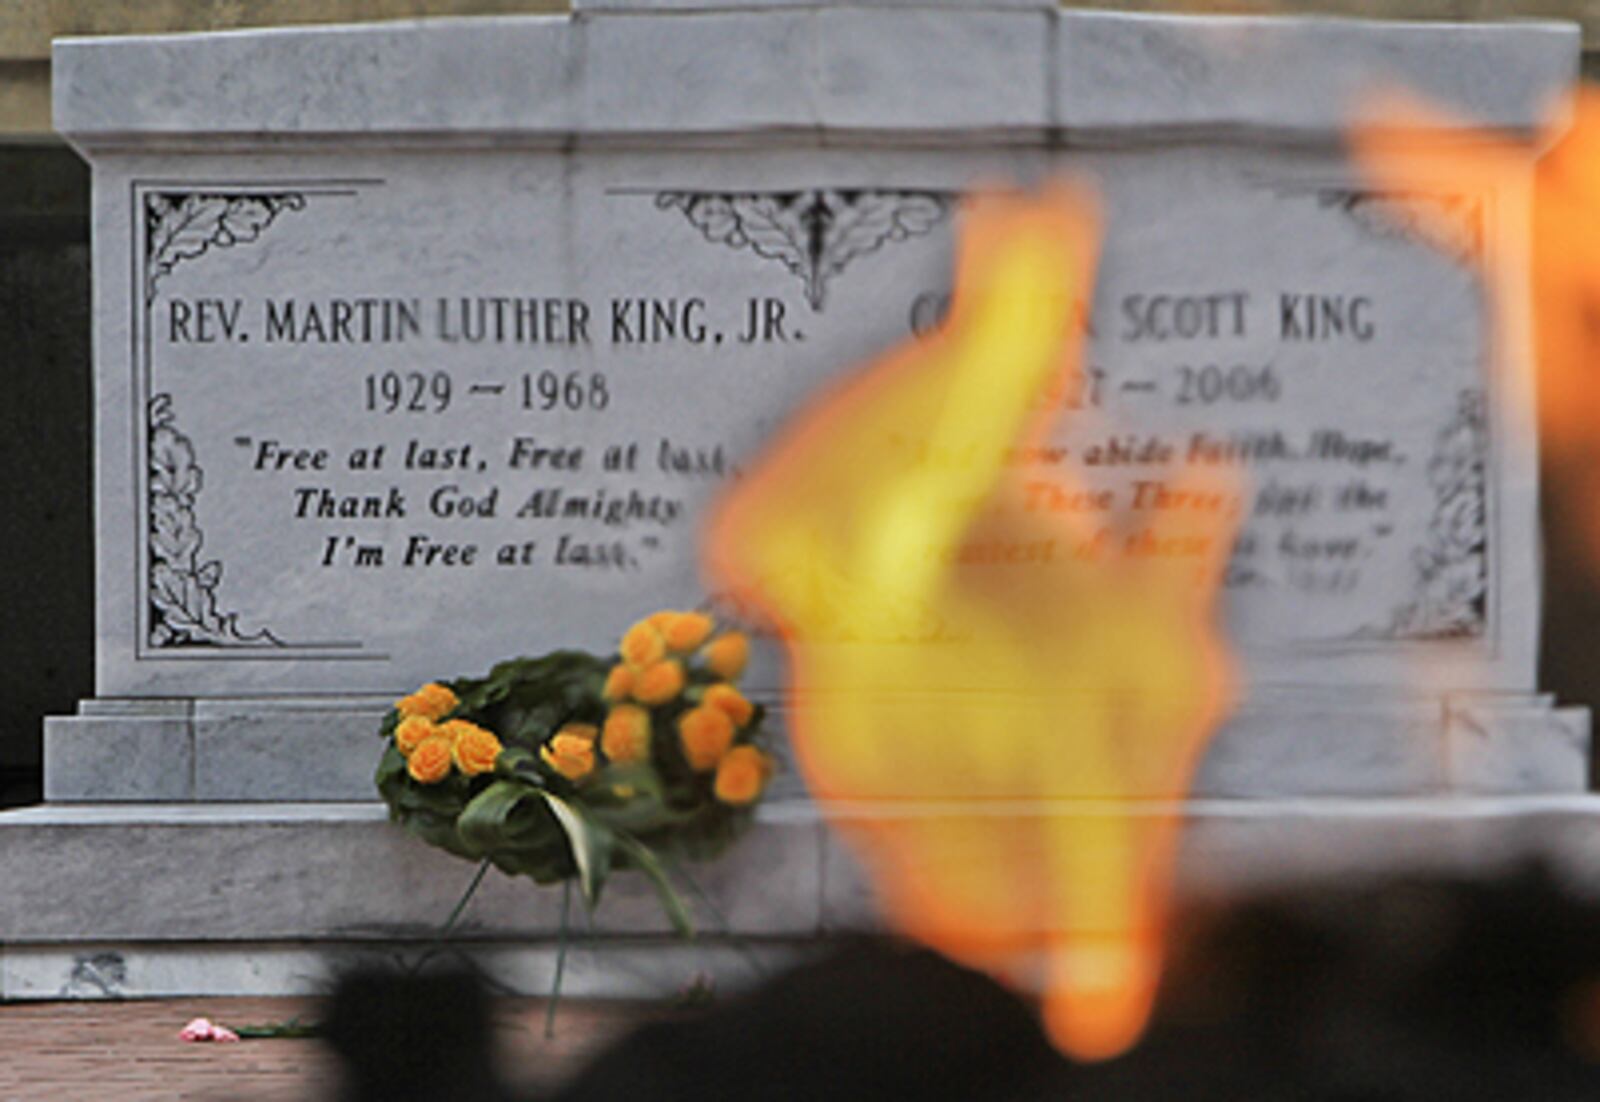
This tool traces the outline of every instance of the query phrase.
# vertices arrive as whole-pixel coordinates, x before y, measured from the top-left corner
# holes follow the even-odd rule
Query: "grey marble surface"
[[[84,799],[89,793],[99,800],[186,800],[194,796],[195,752],[189,719],[143,716],[137,718],[82,716],[76,717],[50,717],[45,720],[44,745],[45,797],[50,800]]]
[[[1174,890],[1181,899],[1210,900],[1321,882],[1349,885],[1412,875],[1497,876],[1535,859],[1545,863],[1569,889],[1589,897],[1600,896],[1600,796],[1553,796],[1378,799],[1196,800],[1177,807],[1155,803],[1134,806],[1133,814],[1166,814],[1177,810],[1185,817]],[[874,895],[857,854],[837,833],[829,833],[824,857],[823,926],[831,932],[869,927],[879,921]],[[1129,812],[1086,804],[1079,807],[1034,808],[1033,813],[1069,816]]]
[[[1041,135],[1062,130],[1249,127],[1332,134],[1345,123],[1352,96],[1380,82],[1405,82],[1493,125],[1527,127],[1576,73],[1579,31],[1572,25],[1527,23],[1491,27],[1058,12],[1026,5],[772,7],[653,15],[497,18],[139,38],[59,40],[54,51],[55,125],[79,145],[215,143],[218,139],[414,138],[434,142],[659,134],[758,134],[770,130],[897,132],[905,136],[1015,131]]]
[[[1441,23],[1368,23],[1339,19],[1221,18],[1087,12],[1066,17],[1058,44],[1058,102],[1062,125],[1072,129],[1124,132],[1148,129],[1265,129],[1313,135],[1338,129],[1380,91],[1405,89],[1491,127],[1523,128],[1541,117],[1576,78],[1577,27],[1558,23],[1452,25]],[[1105,94],[1107,88],[1138,90],[1128,95]]]
[[[1190,791],[1195,798],[1247,798],[1347,796],[1403,797],[1437,793],[1478,794],[1577,793],[1587,789],[1588,731],[1586,712],[1556,709],[1548,698],[1490,694],[1383,704],[1344,701],[1316,692],[1295,700],[1277,692],[1230,718],[1207,747]],[[47,798],[62,802],[147,801],[362,801],[373,797],[373,772],[383,744],[375,735],[384,707],[362,697],[335,709],[327,697],[294,701],[208,700],[196,702],[193,720],[146,716],[138,706],[116,719],[103,701],[92,716],[52,718],[46,729]],[[787,735],[788,707],[772,700],[768,729],[779,765],[768,798],[804,799],[807,785]]]
[[[48,945],[12,946],[0,951],[0,999],[15,1000],[326,995],[343,972],[358,967],[401,968],[438,950],[429,943],[299,945],[269,942],[265,943]],[[822,949],[818,943],[729,941],[712,937],[689,944],[671,940],[596,939],[580,935],[568,946],[561,989],[566,997],[672,1001],[698,983],[727,994],[747,987]],[[470,961],[492,979],[496,994],[545,998],[550,992],[560,950],[551,943],[459,942],[448,951],[454,959]]]
[[[473,877],[475,865],[434,850],[387,821],[382,805],[277,805],[238,807],[194,805],[79,808],[44,807],[0,814],[0,883],[16,886],[0,897],[0,940],[8,944],[51,941],[401,940],[432,935],[441,926]],[[723,860],[685,868],[710,902],[682,889],[702,928],[714,932],[726,922],[745,935],[806,937],[819,925],[822,826],[814,816],[764,816]],[[548,936],[559,928],[561,893],[491,871],[458,925],[464,936]],[[592,928],[605,935],[670,934],[671,930],[647,881],[637,875],[619,874],[608,883]]]
[[[386,708],[368,712],[306,711],[287,719],[282,712],[263,712],[196,719],[193,730],[195,767],[193,799],[203,801],[340,800],[363,799],[373,794],[373,775],[384,745],[376,734]]]
[[[895,9],[924,8],[929,9],[966,8],[982,10],[1024,8],[1053,11],[1059,6],[1051,0],[574,0],[571,6],[574,12],[604,14],[642,14],[672,12],[744,11],[765,11],[784,8],[876,8]]]
[[[1423,702],[1397,703],[1388,707],[1364,706],[1358,702],[1313,699],[1294,707],[1247,708],[1228,722],[1206,749],[1192,789],[1196,797],[1285,796],[1408,796],[1444,790],[1444,717],[1438,705]]]
[[[1202,766],[1197,795],[1262,797],[1573,791],[1584,783],[1582,723],[1533,696],[1538,604],[1537,494],[1526,337],[1510,326],[1488,338],[1474,260],[1493,256],[1520,302],[1519,181],[1474,202],[1421,173],[1408,200],[1373,192],[1335,147],[1357,93],[1394,78],[1495,126],[1531,127],[1577,64],[1576,28],[1554,24],[1474,26],[1062,13],[1031,5],[775,5],[62,41],[56,54],[57,125],[95,160],[99,689],[109,697],[51,725],[47,789],[54,800],[349,800],[369,795],[375,721],[388,700],[421,681],[564,645],[604,650],[635,615],[706,598],[696,559],[696,523],[719,487],[811,393],[939,316],[964,194],[976,181],[1074,174],[1101,193],[1106,232],[1087,351],[1105,417],[1063,418],[1059,454],[1083,454],[1120,432],[1159,434],[1179,451],[1266,443],[1232,510],[1249,518],[1226,608],[1246,699]],[[541,336],[467,341],[449,311],[491,301],[533,303]],[[671,521],[551,512],[521,503],[550,493],[631,495],[671,505]],[[330,317],[360,301],[415,307],[416,325],[400,339],[282,322]],[[456,388],[451,408],[383,406],[379,382],[436,378]],[[1155,310],[1237,304],[1236,325],[1155,333]],[[606,393],[606,403],[540,409],[532,383],[544,374]],[[1276,373],[1274,388],[1205,399],[1195,381],[1205,372]],[[591,449],[586,467],[532,469],[531,444]],[[417,541],[477,549],[473,564],[411,562]],[[1416,695],[1421,657],[1461,659],[1457,676]],[[776,701],[782,672],[763,647],[746,684]],[[616,555],[616,566],[573,566],[555,550],[570,540]],[[1396,227],[1431,210],[1449,230],[1425,245]],[[1129,525],[1139,463],[1108,478]],[[746,343],[739,330],[759,307],[785,322]],[[1333,333],[1303,331],[1312,299],[1341,320]],[[440,510],[443,501],[499,502],[494,516]],[[418,447],[459,455],[448,467],[411,464]],[[1483,688],[1508,695],[1454,707],[1452,693]],[[1477,476],[1443,488],[1433,474],[1453,464]],[[670,315],[651,335],[632,308]],[[803,794],[792,769],[775,794]]]
[[[1450,688],[1533,692],[1537,634],[1536,476],[1525,346],[1513,333],[1488,342],[1470,258],[1405,238],[1334,152],[1176,143],[1141,150],[924,149],[690,153],[345,152],[179,158],[147,153],[98,159],[98,688],[105,696],[259,698],[401,693],[431,677],[478,673],[505,656],[575,646],[603,652],[637,615],[708,599],[696,541],[714,495],[813,393],[911,333],[948,292],[960,193],[977,181],[1072,173],[1102,194],[1107,241],[1090,313],[1096,413],[1061,418],[1029,479],[1084,478],[1111,495],[1101,532],[1148,523],[1149,463],[1065,464],[1128,440],[1153,440],[1174,453],[1264,443],[1230,508],[1249,518],[1227,595],[1227,627],[1250,687],[1409,686],[1424,669],[1410,654],[1468,657]],[[1514,195],[1475,206],[1424,180],[1425,205],[1455,212],[1464,247],[1516,254]],[[505,301],[556,310],[557,338],[460,340],[459,308]],[[1145,333],[1147,320],[1178,303],[1231,303],[1228,326],[1180,340]],[[411,310],[415,329],[330,337],[326,318],[358,301]],[[1296,329],[1313,295],[1331,312],[1359,310],[1373,328],[1312,338]],[[453,386],[448,408],[386,409],[378,382]],[[159,448],[198,489],[177,494],[123,457]],[[1271,375],[1272,391],[1200,401],[1198,378]],[[152,517],[177,508],[195,553],[152,538]],[[782,670],[762,647],[745,683],[753,693],[777,693]],[[183,319],[219,303],[237,323],[228,340]],[[543,410],[533,385],[566,380],[579,408]],[[532,468],[535,447],[587,454],[581,466]],[[577,565],[561,552],[569,544],[610,553],[617,565]],[[472,564],[416,560],[421,549],[474,548]],[[411,466],[409,455],[467,450],[462,466]],[[890,631],[925,634],[937,609],[916,609]],[[746,342],[751,311],[769,310],[784,323]],[[657,516],[572,514],[600,499]],[[809,224],[845,227],[809,260]],[[1459,487],[1434,486],[1432,471],[1456,466],[1472,475]],[[675,319],[655,336],[637,325],[646,307]],[[469,518],[449,510],[458,500],[495,503]],[[882,684],[864,691],[922,692],[927,686]],[[559,339],[583,316],[588,340]],[[753,248],[752,233],[791,245]]]
[[[335,964],[364,956],[401,960],[435,930],[463,887],[471,866],[427,849],[385,823],[378,805],[286,805],[42,806],[0,814],[0,880],[23,888],[0,896],[0,997],[133,997],[190,994],[286,994],[316,991]],[[1015,816],[1185,815],[1176,886],[1181,899],[1213,900],[1264,889],[1331,880],[1343,884],[1421,873],[1491,877],[1538,857],[1577,893],[1600,896],[1600,796],[1393,799],[1201,800],[1184,804],[1077,802],[1015,807]],[[666,995],[702,970],[736,986],[825,935],[880,926],[872,893],[848,844],[822,826],[811,806],[788,803],[766,807],[754,835],[701,881],[722,917],[698,906],[706,939],[691,946],[676,942],[651,914],[655,903],[619,876],[573,958],[574,994]],[[558,892],[491,875],[459,927],[463,943],[516,991],[540,994],[550,981]],[[839,807],[841,819],[929,813],[937,809]]]
[[[47,799],[64,804],[79,803],[172,801],[229,802],[366,801],[375,797],[374,774],[385,744],[377,733],[390,702],[382,698],[325,696],[275,699],[210,698],[154,709],[151,702],[133,699],[84,701],[78,716],[50,718],[46,725]],[[805,795],[805,784],[787,737],[783,704],[769,699],[768,738],[777,768],[767,790],[768,797],[781,800]]]
[[[1589,763],[1591,748],[1590,717],[1586,709],[1556,708],[1549,699],[1505,702],[1494,698],[1452,697],[1447,706],[1446,785],[1453,791],[1465,793],[1580,791],[1589,788]]]

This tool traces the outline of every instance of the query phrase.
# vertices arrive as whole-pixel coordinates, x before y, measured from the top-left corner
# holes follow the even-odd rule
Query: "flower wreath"
[[[668,875],[678,856],[701,861],[719,854],[747,827],[774,767],[763,745],[763,711],[734,686],[748,659],[748,640],[739,631],[718,632],[710,615],[662,610],[636,623],[622,636],[617,655],[604,657],[572,649],[500,662],[485,677],[430,683],[398,701],[384,718],[380,733],[388,741],[375,780],[394,820],[431,846],[544,884],[576,881],[589,907],[595,906],[610,872],[634,868],[650,878],[675,929],[692,936],[692,922]]]

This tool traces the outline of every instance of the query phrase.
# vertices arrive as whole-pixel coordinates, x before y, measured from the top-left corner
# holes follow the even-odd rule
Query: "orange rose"
[[[641,620],[630,627],[622,638],[619,649],[624,661],[636,667],[645,667],[662,659],[666,651],[666,644],[659,630],[647,620]]]
[[[424,685],[415,692],[397,701],[394,706],[404,717],[417,716],[436,721],[456,707],[459,702],[455,693],[447,687],[438,683],[429,683]]]
[[[591,723],[566,723],[558,731],[555,737],[565,737],[585,741],[592,745],[599,737],[599,728]]]
[[[724,683],[716,683],[706,689],[703,699],[705,705],[715,707],[725,712],[737,727],[743,727],[749,723],[754,713],[754,705],[731,685]]]
[[[648,760],[651,737],[650,713],[644,708],[630,704],[621,704],[612,708],[605,721],[600,742],[602,750],[610,761],[621,764],[637,763]]]
[[[651,614],[645,618],[646,622],[664,634],[669,623],[681,614],[675,610],[662,610]]]
[[[476,725],[465,719],[453,719],[438,725],[437,732],[440,736],[445,737],[453,743],[465,732],[474,729],[478,729]]]
[[[717,676],[730,680],[738,678],[745,668],[748,659],[749,645],[747,637],[741,632],[729,632],[712,641],[706,648],[704,655],[707,668]]]
[[[424,739],[417,745],[408,759],[407,768],[411,778],[423,784],[434,784],[443,780],[450,773],[452,762],[452,743],[446,738],[435,735]]]
[[[469,722],[457,720],[446,726],[457,727],[452,747],[452,755],[455,766],[465,775],[476,776],[493,771],[503,747],[499,739],[490,731]]]
[[[615,701],[624,699],[632,692],[636,679],[635,669],[621,662],[612,667],[607,676],[602,692],[602,697],[608,701]]]
[[[731,746],[734,734],[733,721],[719,708],[702,705],[685,713],[679,720],[679,734],[685,756],[693,770],[704,773],[717,766]]]
[[[632,693],[636,700],[649,705],[657,705],[669,702],[683,690],[685,683],[685,675],[681,664],[673,659],[656,663],[639,672]]]
[[[584,737],[565,728],[540,749],[540,757],[557,773],[571,781],[578,781],[592,773],[595,767],[594,736]],[[589,726],[588,731],[594,732],[594,728]]]
[[[674,651],[682,653],[692,652],[702,645],[710,636],[714,626],[711,618],[703,613],[693,612],[679,613],[668,621],[661,631],[667,646]]]
[[[751,745],[733,747],[719,763],[714,783],[714,793],[719,801],[732,805],[747,805],[759,798],[771,771],[771,766],[767,756]]]
[[[396,746],[403,755],[409,757],[419,744],[425,739],[439,734],[439,730],[431,719],[418,715],[412,715],[404,719],[395,727],[394,734]]]

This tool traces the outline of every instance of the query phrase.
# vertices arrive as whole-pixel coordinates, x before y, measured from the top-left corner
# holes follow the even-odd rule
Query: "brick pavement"
[[[225,1024],[257,1024],[300,1016],[314,1019],[319,1008],[313,1000],[231,998],[0,1004],[0,1102],[140,1102],[175,1099],[187,1102],[304,1102],[331,1097],[336,1063],[315,1040],[257,1040],[225,1045],[181,1043],[176,1034],[191,1018],[203,1016]],[[545,1041],[542,1030],[544,1000],[514,999],[495,1003],[502,1076],[520,1086],[549,1085],[577,1071],[588,1055],[633,1024],[662,1012],[659,1007],[613,1002],[564,1001],[553,1040]]]

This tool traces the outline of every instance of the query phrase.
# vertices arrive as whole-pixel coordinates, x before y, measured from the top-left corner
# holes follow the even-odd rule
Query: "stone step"
[[[1287,797],[1578,794],[1588,787],[1589,719],[1585,709],[1558,708],[1547,695],[1506,693],[1372,694],[1356,699],[1344,690],[1273,692],[1257,688],[1215,736],[1197,772],[1191,792],[1201,797]],[[241,801],[363,801],[373,798],[373,773],[383,745],[374,735],[391,701],[387,698],[350,696],[194,700],[128,698],[83,700],[77,716],[48,718],[44,727],[45,797],[52,802]],[[768,696],[769,727],[780,764],[769,797],[802,798],[806,790],[787,735],[792,708],[782,697]],[[1308,738],[1306,731],[1337,730],[1337,738]]]
[[[472,867],[418,842],[391,824],[379,803],[226,804],[44,805],[0,813],[0,918],[0,999],[310,994],[324,991],[341,968],[375,958],[412,962],[439,949],[435,936],[472,876]],[[1600,892],[1600,795],[1508,798],[1197,800],[1182,804],[1079,801],[995,806],[989,813],[1011,818],[1186,815],[1178,878],[1180,897],[1214,897],[1324,879],[1352,880],[1410,873],[1491,875],[1539,858],[1580,893]],[[750,984],[837,934],[879,926],[867,881],[838,834],[804,801],[773,801],[761,808],[755,827],[725,858],[693,872],[704,896],[689,896],[704,935],[691,944],[673,937],[651,891],[637,876],[614,877],[594,918],[574,917],[567,991],[597,997],[668,997],[703,973],[724,990]],[[548,990],[559,946],[561,891],[490,873],[459,924],[450,949],[476,960],[509,993],[538,994]],[[941,815],[951,807],[837,807],[842,824],[874,817]]]

